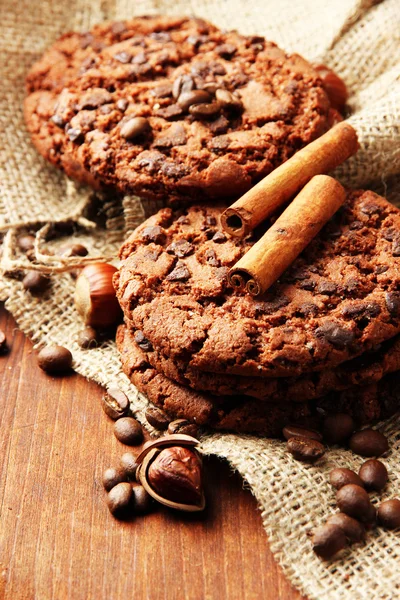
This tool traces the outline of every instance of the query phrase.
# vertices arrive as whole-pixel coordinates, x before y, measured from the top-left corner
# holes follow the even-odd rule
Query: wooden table
[[[103,469],[116,464],[126,448],[115,439],[110,422],[100,408],[101,387],[77,375],[61,378],[51,378],[38,369],[31,344],[17,328],[14,321],[0,305],[0,326],[7,334],[10,352],[0,358],[0,425],[0,600],[187,600],[251,600],[297,600],[301,598],[285,578],[270,552],[255,501],[238,476],[230,472],[228,465],[214,458],[206,461],[208,509],[204,515],[188,516],[159,508],[148,516],[133,518],[131,522],[120,522],[112,518],[107,509],[101,481]]]

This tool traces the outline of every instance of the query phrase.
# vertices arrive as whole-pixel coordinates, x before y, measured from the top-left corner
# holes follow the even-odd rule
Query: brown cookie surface
[[[374,192],[349,192],[345,205],[263,298],[253,298],[230,288],[227,283],[227,271],[256,240],[229,238],[222,233],[219,221],[221,208],[195,207],[175,213],[170,209],[164,209],[143,223],[121,248],[122,265],[114,282],[128,327],[139,330],[164,357],[171,358],[180,369],[261,377],[289,377],[333,367],[371,350],[400,332],[400,266],[400,211]]]
[[[185,418],[199,425],[208,426],[216,429],[244,433],[257,433],[270,437],[282,437],[282,427],[289,423],[297,423],[308,418],[322,418],[328,414],[344,411],[353,416],[360,425],[391,415],[398,409],[400,397],[400,378],[398,373],[385,377],[378,383],[368,386],[360,386],[349,392],[336,393],[315,402],[291,403],[279,405],[258,401],[245,396],[216,397],[211,394],[196,392],[169,379],[148,364],[144,352],[132,341],[132,337],[126,326],[120,326],[117,335],[117,343],[124,371],[135,386],[154,404],[162,408],[173,418]]]
[[[299,149],[326,131],[332,124],[332,113],[327,95],[317,72],[298,55],[287,55],[274,44],[255,36],[242,36],[234,32],[222,32],[210,24],[198,19],[152,17],[147,19],[134,19],[123,24],[99,26],[86,35],[70,34],[55,44],[33,68],[28,77],[28,89],[31,93],[25,104],[26,119],[34,144],[47,159],[73,174],[69,164],[79,165],[99,181],[148,198],[188,201],[213,198],[230,198],[241,194]]]

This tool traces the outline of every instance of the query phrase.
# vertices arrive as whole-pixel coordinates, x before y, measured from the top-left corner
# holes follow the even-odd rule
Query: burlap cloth
[[[71,218],[77,224],[79,239],[90,247],[91,256],[113,256],[126,231],[144,218],[144,209],[137,198],[126,198],[121,201],[106,201],[107,228],[94,228],[85,218],[84,209],[90,195],[87,190],[79,190],[40,158],[30,144],[24,128],[21,108],[24,92],[24,76],[29,66],[56,37],[67,30],[83,30],[104,19],[119,19],[147,13],[194,14],[211,20],[220,27],[236,28],[243,33],[263,34],[287,50],[301,53],[308,59],[332,66],[344,79],[350,89],[352,114],[349,119],[359,133],[362,148],[358,154],[336,173],[346,183],[353,186],[370,186],[394,201],[398,199],[397,175],[400,170],[400,0],[389,0],[379,3],[372,0],[197,0],[48,0],[0,0],[0,184],[0,231],[7,231],[2,266],[9,271],[26,263],[14,250],[13,238],[23,224],[42,225]],[[370,533],[365,544],[353,546],[340,558],[327,563],[314,556],[307,533],[335,510],[334,494],[328,483],[328,472],[334,466],[358,467],[362,460],[345,451],[332,449],[318,466],[305,466],[289,457],[283,443],[255,437],[209,433],[202,439],[202,451],[226,458],[244,477],[258,501],[271,548],[290,580],[308,597],[316,599],[392,599],[400,597],[400,534],[377,529]],[[34,299],[24,291],[19,280],[2,278],[0,294],[21,328],[39,345],[49,342],[61,343],[73,352],[76,371],[104,385],[115,381],[128,393],[135,412],[140,419],[148,402],[122,374],[114,343],[110,342],[98,349],[82,351],[75,340],[82,326],[72,305],[73,281],[69,273],[56,273],[51,290],[46,299]],[[390,472],[390,483],[384,493],[385,498],[399,493],[400,473],[399,460],[400,418],[393,418],[379,426],[390,437],[391,449],[385,460]],[[43,253],[40,246],[47,233],[42,230],[37,240],[40,261],[49,269],[62,270],[64,265]]]

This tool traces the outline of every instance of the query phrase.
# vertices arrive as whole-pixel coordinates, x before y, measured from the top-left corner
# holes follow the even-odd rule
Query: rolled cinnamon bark
[[[230,284],[237,289],[244,289],[254,297],[265,292],[293,262],[344,202],[346,193],[341,184],[331,177],[324,175],[316,175],[302,190],[277,220],[260,239],[231,269],[228,276]]]
[[[344,121],[336,125],[326,133],[300,150],[288,160],[273,171],[251,189],[230,207],[225,210],[221,217],[222,228],[231,235],[241,237],[248,235],[253,229],[291,198],[315,175],[325,173],[332,170],[356,153],[358,149],[357,135],[353,127]]]

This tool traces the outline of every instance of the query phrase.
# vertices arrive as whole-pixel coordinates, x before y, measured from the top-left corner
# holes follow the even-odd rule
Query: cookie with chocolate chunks
[[[27,79],[29,95],[25,103],[26,120],[34,143],[43,156],[73,176],[79,177],[80,169],[99,182],[142,197],[186,203],[208,199],[237,197],[301,148],[325,132],[333,123],[330,103],[318,72],[300,56],[286,54],[274,44],[263,39],[220,30],[201,19],[151,17],[135,19],[119,24],[99,25],[87,34],[63,36],[32,69]]]
[[[255,241],[260,233],[244,240],[226,237],[224,242],[214,240],[215,233],[222,231],[219,222],[221,208],[195,207],[175,212],[165,208],[139,226],[121,248],[122,265],[115,279],[116,290],[128,326],[141,332],[164,357],[169,358],[183,371],[190,370],[258,377],[290,377],[331,368],[371,351],[400,332],[399,292],[400,278],[400,262],[393,252],[394,232],[400,232],[400,210],[371,191],[357,191],[348,194],[345,204],[271,289],[263,297],[255,298],[230,288],[227,281],[227,272]],[[148,241],[142,234],[148,226],[162,228],[166,240],[161,244]],[[176,256],[174,248],[179,239],[188,242],[188,253],[184,256]],[[315,289],[304,289],[304,280],[315,282]],[[327,295],[327,286],[320,287],[322,282],[331,284]],[[183,277],[176,277],[177,270]],[[333,283],[337,290],[332,293]]]
[[[258,401],[243,395],[231,396],[215,396],[211,393],[194,391],[171,380],[150,365],[141,349],[132,340],[132,335],[126,326],[119,326],[116,339],[121,358],[123,370],[140,392],[144,393],[151,402],[162,409],[172,418],[181,418],[186,419],[200,426],[209,426],[216,429],[246,433],[256,433],[271,437],[282,437],[282,428],[287,424],[299,422],[318,413],[317,406],[314,402],[276,404]],[[368,423],[370,418],[368,411],[371,401],[382,410],[374,418],[388,415],[384,406],[388,393],[393,403],[400,404],[400,377],[397,373],[383,379],[373,386],[359,386],[353,394],[352,401],[347,408],[349,414],[355,416],[356,410],[362,424]],[[335,393],[333,397],[325,399],[325,409],[328,414],[337,412],[337,402],[341,399],[341,393]],[[373,399],[371,394],[373,388]]]

